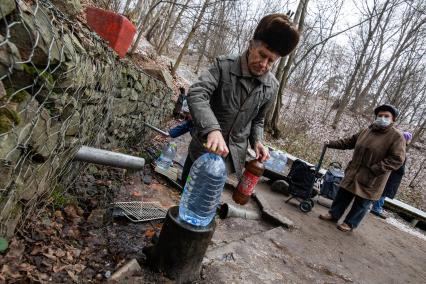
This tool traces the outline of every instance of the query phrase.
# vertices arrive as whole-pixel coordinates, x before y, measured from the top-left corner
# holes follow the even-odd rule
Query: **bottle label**
[[[250,196],[252,193],[260,177],[257,176],[246,170],[243,175],[237,187],[237,190],[244,195]]]

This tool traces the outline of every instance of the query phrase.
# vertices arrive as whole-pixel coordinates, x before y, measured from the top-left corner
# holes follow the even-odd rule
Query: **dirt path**
[[[271,191],[266,184],[261,184],[256,191],[263,194],[274,208],[294,222],[297,228],[291,231],[280,228],[271,228],[260,222],[237,219],[229,219],[220,222],[214,237],[214,243],[206,256],[203,277],[205,283],[367,283],[426,283],[426,241],[402,231],[385,221],[369,215],[355,232],[347,233],[340,232],[334,224],[320,220],[317,216],[328,209],[317,204],[309,214],[300,213],[296,201],[285,204],[286,197]],[[230,200],[229,192],[224,194],[224,200]]]

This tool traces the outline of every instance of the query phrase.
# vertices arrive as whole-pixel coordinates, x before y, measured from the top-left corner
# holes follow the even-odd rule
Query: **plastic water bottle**
[[[279,168],[277,164],[279,163],[279,158],[278,151],[274,150],[270,152],[270,157],[265,163],[265,167],[273,171],[278,172],[279,172]]]
[[[279,150],[273,150],[270,155],[270,159],[268,159],[265,163],[265,167],[278,173],[283,173],[288,159],[286,154]]]
[[[273,168],[275,172],[280,172],[281,168],[281,162],[280,158],[281,160],[280,153],[282,153],[278,150],[274,151],[273,150],[273,154],[274,158]]]
[[[208,226],[216,214],[216,209],[220,202],[220,198],[227,178],[227,170],[223,159],[221,156],[211,153],[206,153],[199,157],[192,166],[184,188],[179,207],[179,215],[180,219],[187,223],[197,226]]]
[[[164,170],[168,170],[173,163],[173,159],[175,158],[176,154],[177,147],[176,143],[172,142],[170,142],[164,146],[163,150],[160,156],[156,161],[156,165],[160,168]]]
[[[272,152],[271,150],[270,157],[264,164],[267,169],[275,171],[274,165],[275,163],[275,152],[277,152],[273,150]]]
[[[280,152],[280,172],[284,172],[285,168],[287,164],[288,158],[286,153]]]
[[[287,163],[287,155],[281,151],[277,150],[279,151],[276,151],[276,171],[281,173],[284,172],[285,167]]]

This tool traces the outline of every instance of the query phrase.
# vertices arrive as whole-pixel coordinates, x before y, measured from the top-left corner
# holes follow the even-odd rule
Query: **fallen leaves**
[[[37,220],[32,220],[31,225],[22,233],[26,235],[21,239],[13,238],[5,255],[0,257],[0,281],[13,280],[40,282],[48,281],[65,283],[67,278],[75,282],[81,282],[80,275],[87,266],[82,260],[81,254],[82,250],[69,244],[78,239],[81,235],[77,223],[82,220],[82,210],[73,204],[64,208],[64,212],[58,210],[50,214],[47,212]],[[92,254],[95,252],[87,250],[86,254]],[[66,220],[63,225],[57,223]],[[24,245],[26,240],[28,246]]]
[[[16,238],[11,239],[7,249],[0,256],[0,283],[28,282],[75,283],[85,283],[89,282],[102,283],[120,265],[130,258],[139,258],[143,257],[142,249],[158,231],[158,227],[151,227],[156,223],[136,224],[129,223],[121,224],[114,223],[110,226],[103,226],[110,220],[104,219],[107,215],[105,209],[101,209],[105,202],[105,189],[99,189],[96,196],[89,196],[78,200],[80,206],[73,204],[68,204],[62,209],[53,209],[46,207],[28,220],[27,226],[20,231]],[[96,183],[99,187],[123,185],[123,174],[111,175],[106,174],[101,177],[102,181],[98,182],[94,179],[88,180],[84,186],[90,186]]]
[[[70,204],[64,208],[64,213],[65,213],[68,220],[71,221],[75,224],[79,223],[81,221],[83,213],[84,213],[82,209],[76,205]]]
[[[150,238],[152,238],[155,234],[155,230],[151,228],[150,228],[146,230],[145,233],[145,237]]]

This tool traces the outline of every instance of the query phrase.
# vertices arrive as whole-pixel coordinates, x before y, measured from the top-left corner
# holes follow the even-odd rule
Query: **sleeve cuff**
[[[211,132],[215,130],[217,130],[221,131],[220,125],[218,124],[217,124],[201,129],[199,132],[199,138],[203,139],[204,138]]]

